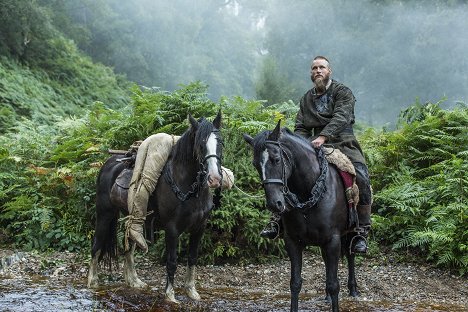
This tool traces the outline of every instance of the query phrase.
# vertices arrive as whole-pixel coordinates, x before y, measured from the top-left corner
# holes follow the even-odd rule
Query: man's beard
[[[329,78],[324,78],[318,77],[320,78],[316,78],[313,82],[314,82],[316,91],[320,94],[325,93],[327,84],[328,84]]]

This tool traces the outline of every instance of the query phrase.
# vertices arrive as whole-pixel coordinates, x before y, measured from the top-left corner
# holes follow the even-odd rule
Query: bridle
[[[204,157],[199,163],[199,170],[197,171],[197,175],[194,182],[191,185],[189,191],[184,192],[180,189],[176,183],[173,178],[172,171],[172,161],[168,162],[164,168],[163,173],[166,182],[170,185],[172,190],[177,197],[181,201],[185,201],[192,197],[197,197],[200,191],[206,183],[208,178],[208,175],[206,162],[211,158],[216,158],[218,161],[218,170],[222,178],[221,161],[222,156],[215,154],[209,154]],[[215,129],[210,133],[215,133],[217,141],[219,138],[218,132],[221,132],[217,129]]]
[[[275,178],[265,179],[262,181],[262,185],[273,184],[280,184],[282,187],[282,192],[286,203],[293,208],[300,209],[305,214],[309,212],[322,198],[326,190],[326,178],[328,171],[328,163],[325,157],[323,148],[314,148],[319,164],[320,174],[315,183],[311,191],[311,195],[308,200],[302,203],[299,201],[298,196],[290,191],[287,184],[286,171],[286,164],[285,157],[292,166],[291,160],[280,142],[266,139],[265,144],[272,144],[278,146],[280,150],[280,156],[282,168],[282,175],[281,179]],[[286,209],[285,207],[280,213],[282,214]]]
[[[262,185],[273,184],[279,184],[282,186],[282,190],[283,194],[287,194],[289,191],[287,184],[286,173],[286,163],[285,159],[287,159],[290,164],[291,164],[290,158],[284,149],[279,141],[267,140],[266,139],[265,144],[272,144],[278,146],[280,150],[280,158],[282,166],[282,175],[281,179],[275,178],[264,179],[262,182]],[[282,156],[285,155],[286,157]]]

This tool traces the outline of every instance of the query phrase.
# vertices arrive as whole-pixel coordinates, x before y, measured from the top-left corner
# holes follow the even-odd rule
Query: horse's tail
[[[108,161],[102,168],[99,174],[97,182],[96,203],[96,222],[94,238],[91,253],[92,259],[98,254],[98,262],[104,262],[106,267],[110,269],[112,268],[113,264],[117,264],[118,258],[117,235],[118,228],[119,208],[111,203],[110,192],[116,176],[122,170],[117,166],[111,167]]]

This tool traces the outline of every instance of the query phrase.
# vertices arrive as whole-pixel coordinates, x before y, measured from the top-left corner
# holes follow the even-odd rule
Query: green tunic
[[[341,151],[350,158],[352,162],[366,163],[362,150],[353,132],[353,125],[355,121],[354,110],[355,98],[352,92],[349,88],[342,84],[332,80],[332,83],[325,93],[321,95],[316,94],[315,88],[311,89],[305,93],[300,102],[300,108],[297,114],[294,132],[308,139],[314,138],[320,135],[327,137],[326,144],[330,144]]]

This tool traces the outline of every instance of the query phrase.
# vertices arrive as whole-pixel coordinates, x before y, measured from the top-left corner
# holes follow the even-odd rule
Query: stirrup
[[[367,253],[368,248],[367,239],[364,235],[358,234],[356,234],[351,240],[349,244],[349,254],[352,255],[357,253],[358,254],[363,254]],[[356,239],[361,239],[365,242],[366,248],[367,249],[363,252],[355,252],[353,246],[355,242]]]
[[[278,222],[271,219],[266,228],[265,228],[260,232],[260,236],[271,239],[276,239],[280,234],[280,226]],[[273,235],[274,233],[274,237]]]

